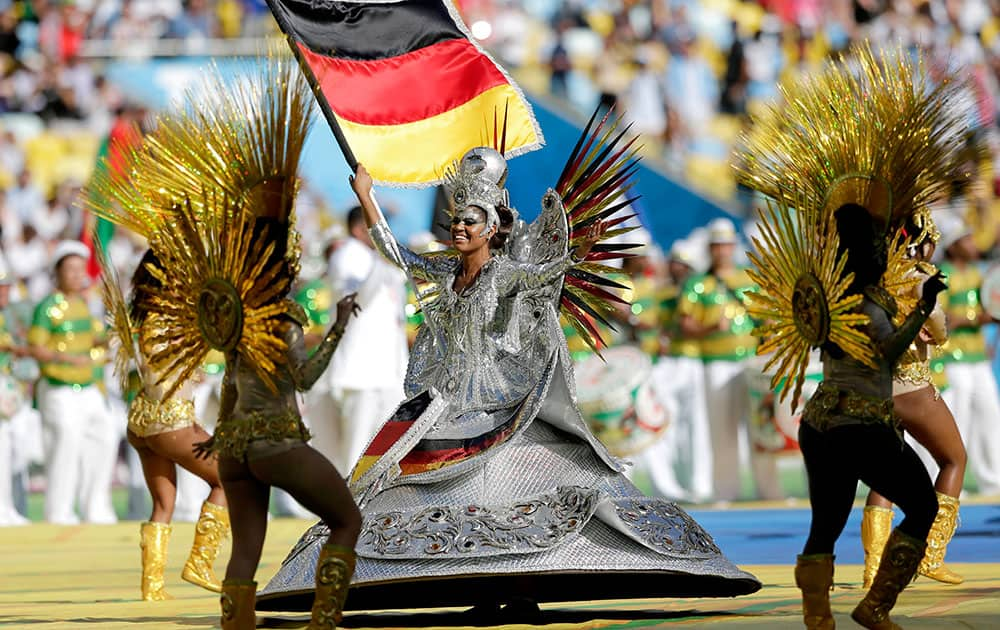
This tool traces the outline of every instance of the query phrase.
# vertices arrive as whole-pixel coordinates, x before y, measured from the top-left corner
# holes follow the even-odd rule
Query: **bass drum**
[[[769,357],[763,356],[754,357],[747,364],[747,377],[750,402],[749,433],[752,445],[757,452],[770,453],[776,455],[797,453],[799,449],[797,436],[799,423],[805,404],[815,392],[822,378],[822,367],[817,353],[810,357],[802,389],[801,401],[793,408],[793,402],[790,395],[783,401],[778,401],[785,382],[779,383],[778,387],[772,392],[770,384],[774,372],[765,372],[763,368]]]
[[[670,422],[669,412],[656,395],[649,377],[652,371],[652,360],[636,346],[624,345],[609,348],[603,351],[603,358],[591,355],[577,362],[575,368],[578,407],[593,432],[614,456],[623,457],[637,454],[657,441]]]

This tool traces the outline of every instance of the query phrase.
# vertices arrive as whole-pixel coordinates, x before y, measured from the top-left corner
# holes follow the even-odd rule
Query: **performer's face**
[[[486,231],[485,227],[486,221],[486,212],[476,206],[469,206],[457,212],[452,218],[451,225],[451,236],[454,247],[461,253],[470,253],[478,250],[483,247],[488,247],[489,239],[492,235],[492,230]]]
[[[57,285],[60,290],[67,293],[78,293],[83,291],[87,285],[87,275],[86,268],[87,264],[85,259],[76,255],[68,255],[60,261],[57,267]]]

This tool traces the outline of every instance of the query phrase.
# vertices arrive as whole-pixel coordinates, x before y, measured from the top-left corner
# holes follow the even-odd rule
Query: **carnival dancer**
[[[762,294],[753,299],[751,312],[762,320],[760,352],[775,354],[770,364],[779,366],[774,381],[788,378],[783,393],[799,399],[811,348],[821,348],[824,373],[821,385],[805,406],[798,437],[808,476],[812,515],[809,536],[795,566],[796,583],[802,592],[804,621],[807,628],[827,630],[835,627],[828,596],[833,583],[834,545],[849,517],[859,479],[902,508],[906,517],[889,536],[879,568],[866,595],[851,615],[864,628],[891,630],[899,628],[888,616],[898,596],[916,574],[938,506],[933,485],[918,455],[903,440],[893,413],[893,375],[896,363],[917,337],[945,285],[939,273],[924,281],[916,307],[896,327],[897,302],[880,284],[887,269],[887,253],[894,230],[948,189],[963,122],[954,102],[956,81],[931,86],[922,68],[900,50],[877,55],[862,45],[846,60],[830,63],[819,75],[785,87],[787,108],[771,107],[758,120],[740,176],[745,183],[775,199],[766,213],[752,258]]]
[[[927,552],[918,569],[919,574],[945,583],[958,584],[964,579],[943,565],[946,549],[957,527],[959,499],[965,472],[966,454],[959,431],[951,412],[934,385],[930,365],[931,351],[947,341],[947,323],[939,300],[934,307],[919,336],[902,356],[896,367],[893,388],[894,411],[906,432],[927,449],[939,467],[935,481],[939,508],[927,540]],[[902,312],[903,301],[911,302],[919,296],[920,283],[936,274],[937,269],[929,262],[940,236],[928,211],[924,209],[917,213],[906,229],[906,258],[896,262],[912,269],[912,282],[907,276],[898,285],[906,294],[898,296]],[[870,490],[863,515],[861,533],[865,556],[863,579],[864,587],[869,588],[877,572],[886,541],[890,534],[893,517],[892,504],[874,490]],[[902,276],[899,271],[887,275]],[[910,256],[916,263],[907,264]]]
[[[127,439],[138,454],[153,506],[149,520],[140,525],[140,542],[142,567],[141,592],[143,601],[158,601],[172,599],[165,590],[164,573],[176,494],[177,469],[182,467],[206,482],[210,488],[197,521],[193,543],[181,575],[184,580],[211,591],[221,592],[221,585],[214,572],[213,564],[230,529],[226,499],[220,482],[217,463],[196,458],[193,447],[211,437],[198,423],[192,398],[194,379],[178,382],[161,376],[147,358],[160,348],[153,348],[153,339],[164,328],[163,317],[150,312],[150,302],[161,287],[162,268],[153,250],[146,250],[131,280],[131,298],[126,306],[115,269],[104,256],[99,256],[103,282],[106,311],[111,315],[122,358],[119,365],[135,362],[139,372],[139,391],[129,405]]]
[[[971,232],[961,219],[949,214],[942,214],[939,219],[942,234],[941,249],[945,252],[941,270],[949,277],[949,288],[944,302],[949,328],[949,338],[945,356],[945,369],[951,386],[947,399],[952,410],[968,454],[968,463],[981,495],[1000,495],[1000,395],[987,353],[982,327],[994,320],[982,307],[979,293],[982,285],[982,277],[976,263],[979,257]]]
[[[62,241],[56,246],[52,257],[56,278],[56,291],[36,305],[28,340],[32,355],[39,363],[41,374],[37,395],[43,426],[43,439],[47,485],[44,512],[46,521],[58,524],[76,524],[81,521],[74,512],[74,504],[79,501],[80,515],[85,522],[108,524],[117,521],[111,500],[111,484],[121,430],[115,426],[104,394],[98,385],[103,377],[105,331],[102,322],[92,315],[84,296],[88,281],[87,264],[90,254],[89,249],[80,241]]]
[[[20,383],[12,375],[11,364],[13,358],[26,356],[29,349],[15,341],[8,319],[8,309],[11,286],[14,279],[10,273],[5,257],[0,252],[0,526],[26,525],[30,521],[15,508],[13,493],[13,479],[15,454],[18,446],[14,437],[13,420],[25,407],[25,394]]]
[[[541,215],[530,227],[517,220],[503,188],[507,175],[503,135],[495,133],[495,145],[470,149],[446,177],[455,204],[451,222],[452,252],[421,257],[396,242],[372,197],[372,180],[360,165],[352,181],[376,247],[388,260],[432,284],[434,295],[422,294],[426,319],[410,355],[405,400],[377,434],[352,472],[351,487],[362,508],[363,523],[349,605],[352,609],[393,606],[499,605],[522,597],[536,601],[664,595],[731,595],[756,591],[760,583],[728,562],[706,532],[674,503],[644,497],[621,473],[622,469],[589,430],[573,402],[574,380],[556,309],[561,307],[591,344],[598,345],[587,313],[611,312],[612,290],[625,288],[606,279],[602,260],[622,255],[624,244],[597,243],[616,232],[613,214],[627,203],[618,200],[635,153],[605,140],[613,134],[601,125],[586,130],[558,185],[544,196]],[[306,533],[257,600],[259,609],[289,609],[309,586],[326,528],[320,523]]]

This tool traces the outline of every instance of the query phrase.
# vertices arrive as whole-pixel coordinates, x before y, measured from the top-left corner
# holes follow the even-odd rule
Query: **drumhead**
[[[994,265],[984,274],[980,292],[980,300],[984,309],[989,315],[995,319],[1000,319],[1000,265]]]

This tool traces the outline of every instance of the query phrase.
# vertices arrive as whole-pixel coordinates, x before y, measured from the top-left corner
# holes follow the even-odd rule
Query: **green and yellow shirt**
[[[680,325],[681,314],[679,309],[682,290],[680,286],[672,285],[662,291],[660,306],[660,319],[662,329],[670,339],[668,356],[675,357],[700,358],[700,345],[697,339],[688,338],[683,335]]]
[[[0,348],[10,347],[13,343],[13,337],[8,326],[6,313],[0,308]],[[9,352],[4,351],[0,351],[0,373],[4,373],[9,372],[11,365],[11,356]]]
[[[87,364],[75,365],[60,361],[40,362],[41,374],[50,384],[84,386],[102,381],[104,349],[97,345],[103,341],[104,324],[92,315],[85,301],[79,296],[70,297],[58,292],[47,297],[36,306],[28,339],[30,345],[47,347],[63,356],[86,356],[92,360]]]
[[[753,334],[754,324],[745,308],[745,294],[756,289],[744,268],[737,268],[721,278],[709,273],[692,276],[685,284],[678,307],[679,316],[692,316],[703,326],[715,326],[725,317],[730,324],[726,330],[714,331],[698,340],[701,356],[704,361],[741,361],[754,355],[757,341]]]
[[[951,328],[948,341],[943,347],[945,361],[973,363],[987,360],[985,338],[978,320],[983,311],[980,301],[980,289],[982,281],[979,269],[973,265],[967,265],[963,270],[950,263],[943,263],[940,270],[948,277],[948,285],[945,302],[945,312]]]

